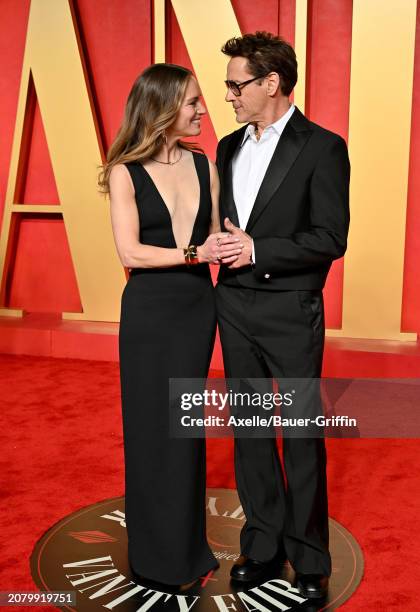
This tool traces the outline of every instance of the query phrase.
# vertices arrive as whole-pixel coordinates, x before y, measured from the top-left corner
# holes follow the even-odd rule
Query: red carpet
[[[52,524],[73,511],[103,499],[123,495],[123,457],[119,389],[118,363],[22,356],[0,355],[1,418],[0,441],[2,450],[1,467],[1,511],[2,555],[0,559],[0,590],[37,590],[30,576],[28,560],[35,542]],[[352,611],[401,610],[418,611],[419,537],[417,533],[419,502],[420,445],[418,440],[357,440],[328,440],[330,515],[350,530],[362,547],[365,558],[365,576],[358,590],[341,609]],[[231,440],[208,440],[208,487],[234,487]],[[21,606],[20,610],[35,610]]]

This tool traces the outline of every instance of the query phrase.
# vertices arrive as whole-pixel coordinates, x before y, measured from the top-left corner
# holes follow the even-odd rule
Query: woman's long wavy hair
[[[108,195],[110,190],[109,179],[112,168],[117,164],[129,162],[141,162],[155,156],[163,146],[165,132],[175,121],[183,100],[189,79],[192,75],[191,71],[185,68],[174,64],[159,63],[151,66],[138,76],[132,87],[127,100],[123,121],[114,141],[109,149],[106,161],[101,169],[98,179],[98,184],[101,192]],[[194,143],[179,141],[178,145],[188,150],[202,150]]]

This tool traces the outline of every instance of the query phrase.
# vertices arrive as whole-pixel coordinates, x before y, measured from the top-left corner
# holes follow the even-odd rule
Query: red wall
[[[120,124],[127,95],[135,78],[152,60],[150,1],[144,0],[78,0],[73,4],[82,42],[102,141],[101,145],[106,151]],[[309,0],[309,33],[307,67],[307,115],[314,121],[347,137],[351,46],[351,0]],[[64,228],[60,215],[49,218],[31,218],[29,214],[21,223],[8,305],[31,311],[67,311],[82,310]],[[0,4],[0,95],[1,103],[0,126],[0,218],[2,217],[10,158],[30,0],[3,0]],[[418,171],[420,156],[420,11],[418,11],[412,123],[412,129],[402,323],[402,330],[420,332],[420,289],[417,268],[420,252],[419,232],[420,228],[420,176]],[[20,199],[29,203],[59,204],[39,110],[35,107],[26,185]],[[232,3],[242,32],[264,29],[280,33],[293,44],[294,18],[294,0],[233,0]],[[328,327],[341,327],[342,262],[336,262],[329,277],[326,289],[327,323]],[[167,60],[192,67],[174,13],[170,9],[168,21]],[[216,139],[210,119],[206,117],[200,142],[210,156],[214,158]],[[392,80],[390,76],[390,95],[397,95],[392,90]]]

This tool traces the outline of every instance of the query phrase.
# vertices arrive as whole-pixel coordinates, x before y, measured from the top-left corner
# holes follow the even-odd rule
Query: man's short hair
[[[243,57],[247,59],[249,71],[255,77],[259,76],[263,77],[271,72],[275,72],[279,74],[282,94],[286,96],[290,95],[297,81],[297,64],[295,51],[289,43],[280,37],[268,32],[262,31],[258,31],[253,34],[246,34],[241,37],[235,37],[228,40],[221,49],[224,54],[231,57]]]

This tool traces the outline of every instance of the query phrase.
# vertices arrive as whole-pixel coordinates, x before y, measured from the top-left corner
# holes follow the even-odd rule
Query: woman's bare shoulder
[[[111,191],[116,190],[121,193],[122,192],[127,192],[127,189],[131,194],[135,191],[130,171],[127,164],[123,163],[118,163],[113,166],[111,170],[109,178]]]

